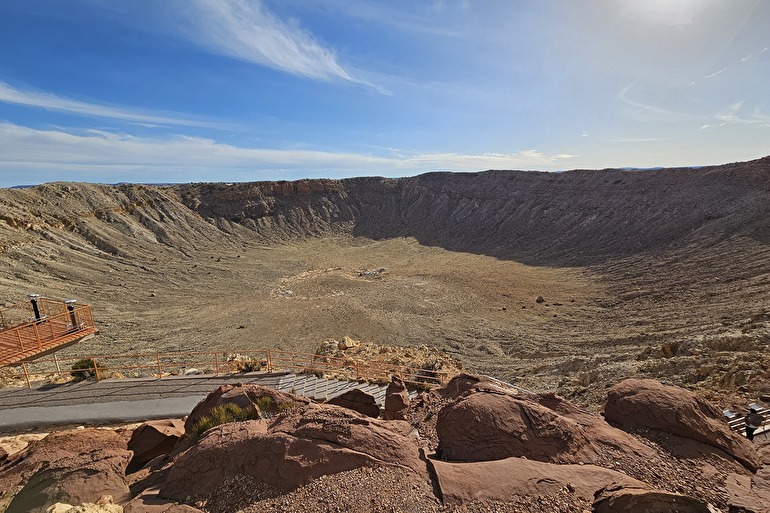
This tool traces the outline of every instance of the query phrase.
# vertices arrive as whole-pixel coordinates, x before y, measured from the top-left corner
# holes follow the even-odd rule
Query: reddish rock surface
[[[184,435],[184,422],[179,419],[164,419],[146,422],[134,430],[128,444],[128,448],[134,454],[127,468],[128,473],[138,470],[148,462],[157,457],[171,452],[179,439]]]
[[[754,447],[749,441],[731,430],[723,418],[721,411],[715,406],[691,392],[679,387],[664,385],[653,379],[630,379],[617,384],[608,391],[608,398],[605,408],[605,417],[607,421],[623,428],[633,430],[642,428],[656,430],[699,442],[720,450],[733,457],[752,472],[759,468],[760,462]]]
[[[545,495],[551,495],[564,489],[586,501],[593,501],[595,493],[606,487],[626,487],[649,488],[645,484],[619,472],[591,465],[560,465],[521,458],[508,458],[502,460],[482,462],[448,462],[430,459],[429,463],[437,479],[437,484],[443,501],[450,505],[459,505],[473,500],[484,499],[503,501],[521,495],[534,498]]]
[[[52,434],[43,440],[32,444],[23,452],[15,455],[0,467],[0,490],[6,491],[23,484],[21,490],[14,496],[7,509],[7,513],[44,513],[48,507],[57,502],[73,504],[96,503],[103,494],[112,495],[116,503],[130,499],[128,486],[125,479],[125,469],[132,455],[126,448],[126,439],[124,435],[111,430],[85,429]]]
[[[425,465],[420,459],[416,437],[403,435],[404,431],[412,431],[406,423],[397,423],[394,430],[392,423],[368,418],[346,409],[327,405],[311,405],[282,414],[265,428],[265,421],[251,421],[222,425],[207,432],[198,443],[177,457],[161,490],[161,496],[175,500],[185,500],[191,497],[207,497],[228,478],[238,475],[250,476],[278,493],[294,489],[318,477],[360,467],[394,466],[403,467],[418,473],[425,473]]]
[[[198,403],[188,417],[185,423],[185,430],[188,434],[194,425],[203,417],[209,415],[213,408],[231,403],[245,409],[252,409],[259,413],[258,399],[268,397],[271,401],[266,411],[272,414],[278,413],[280,405],[301,404],[307,404],[311,402],[306,398],[280,392],[273,389],[252,384],[238,384],[236,385],[224,385],[219,387]]]
[[[541,461],[564,463],[591,463],[597,458],[598,448],[593,445],[580,424],[537,403],[498,393],[476,392],[460,399],[443,409],[439,415],[436,427],[439,440],[439,454],[442,459],[453,461],[482,461],[497,460],[515,456],[525,456],[529,459]]]
[[[386,395],[384,407],[384,418],[387,420],[405,420],[405,411],[409,408],[410,401],[406,387],[403,381],[397,377],[393,376],[386,390]]]
[[[608,488],[599,493],[594,504],[594,513],[616,513],[620,512],[635,513],[712,513],[708,506],[699,500],[679,494],[655,490],[635,488]]]
[[[352,410],[372,418],[376,418],[380,416],[380,409],[373,396],[359,389],[353,389],[342,394],[326,402],[328,404],[339,406]]]

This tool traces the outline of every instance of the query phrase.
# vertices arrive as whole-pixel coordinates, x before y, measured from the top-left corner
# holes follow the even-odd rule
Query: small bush
[[[256,419],[258,415],[256,411],[252,409],[244,409],[233,403],[228,403],[213,408],[208,416],[203,417],[192,427],[191,434],[193,440],[197,441],[203,433],[219,425],[233,422],[237,422]]]
[[[78,380],[93,379],[97,379],[97,369],[98,371],[98,377],[101,378],[105,377],[107,371],[107,367],[98,363],[95,359],[89,358],[84,358],[75,362],[71,367],[71,376]]]
[[[267,412],[270,408],[272,404],[272,399],[268,396],[263,396],[258,398],[256,403],[259,408],[261,412]]]

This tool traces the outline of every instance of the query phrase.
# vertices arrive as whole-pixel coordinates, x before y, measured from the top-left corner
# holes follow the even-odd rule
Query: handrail
[[[397,376],[408,385],[425,388],[442,384],[444,380],[451,377],[442,372],[379,361],[361,362],[347,358],[271,349],[252,349],[227,352],[178,352],[93,355],[85,357],[60,358],[56,355],[22,363],[14,367],[21,370],[26,384],[29,388],[35,377],[70,376],[74,363],[86,360],[77,370],[97,379],[104,378],[105,371],[112,373],[131,373],[133,377],[149,377],[161,379],[166,377],[185,374],[193,370],[206,375],[232,375],[248,369],[257,372],[293,371],[349,380],[375,382],[383,384],[389,382],[392,376]],[[247,357],[246,361],[233,359],[238,356]]]
[[[26,322],[4,329],[0,330],[0,366],[14,364],[20,361],[50,350],[62,345],[70,343],[96,331],[90,305],[74,305],[70,312],[62,302],[60,311],[56,312],[55,302],[48,300],[41,303],[41,313],[40,318],[34,318]]]

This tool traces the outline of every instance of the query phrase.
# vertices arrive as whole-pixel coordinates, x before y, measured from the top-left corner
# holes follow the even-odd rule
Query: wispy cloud
[[[715,115],[715,119],[720,121],[719,126],[731,124],[746,125],[755,125],[763,127],[770,127],[770,115],[766,114],[757,106],[749,112],[744,107],[744,101],[740,101],[730,105],[720,112]],[[706,126],[701,128],[708,128]]]
[[[488,169],[563,169],[563,162],[576,157],[570,154],[549,154],[535,150],[510,153],[460,154],[456,153],[406,154],[374,155],[346,152],[238,147],[199,137],[181,136],[162,138],[138,137],[121,133],[92,130],[79,131],[62,129],[38,130],[5,122],[0,124],[0,176],[14,170],[95,169],[107,172],[124,169],[152,169],[156,181],[166,181],[166,177],[184,170],[214,170],[221,176],[233,170],[248,170],[254,172],[253,179],[277,179],[286,176],[287,169],[305,176],[340,175],[383,174],[389,176],[400,176],[436,170],[461,171],[476,171]],[[59,179],[67,179],[65,175],[60,175]]]
[[[0,102],[80,115],[84,116],[108,118],[125,121],[144,126],[181,126],[224,129],[234,127],[228,124],[196,120],[181,116],[148,112],[137,109],[79,101],[50,93],[16,88],[0,80]]]
[[[276,17],[260,0],[192,0],[191,4],[195,7],[192,20],[194,25],[186,31],[187,37],[199,44],[210,48],[222,54],[316,80],[326,81],[341,80],[371,87],[384,94],[390,94],[387,90],[352,74],[340,64],[334,51],[315,40],[311,33],[301,28],[296,21],[285,22]]]
[[[705,79],[713,78],[714,77],[725,72],[727,68],[725,66],[717,71],[703,77]]]
[[[647,103],[632,97],[632,91],[637,85],[636,81],[621,90],[618,96],[621,101],[629,110],[630,117],[640,120],[647,120],[658,121],[669,120],[677,116],[671,110]]]

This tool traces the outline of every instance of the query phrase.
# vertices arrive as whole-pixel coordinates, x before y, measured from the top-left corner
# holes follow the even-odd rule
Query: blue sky
[[[474,171],[489,169],[558,170],[584,168],[703,165],[753,159],[770,153],[770,3],[762,0],[424,0],[3,0],[0,4],[0,186],[60,181],[153,183],[293,179],[309,177],[404,176],[437,170]]]

